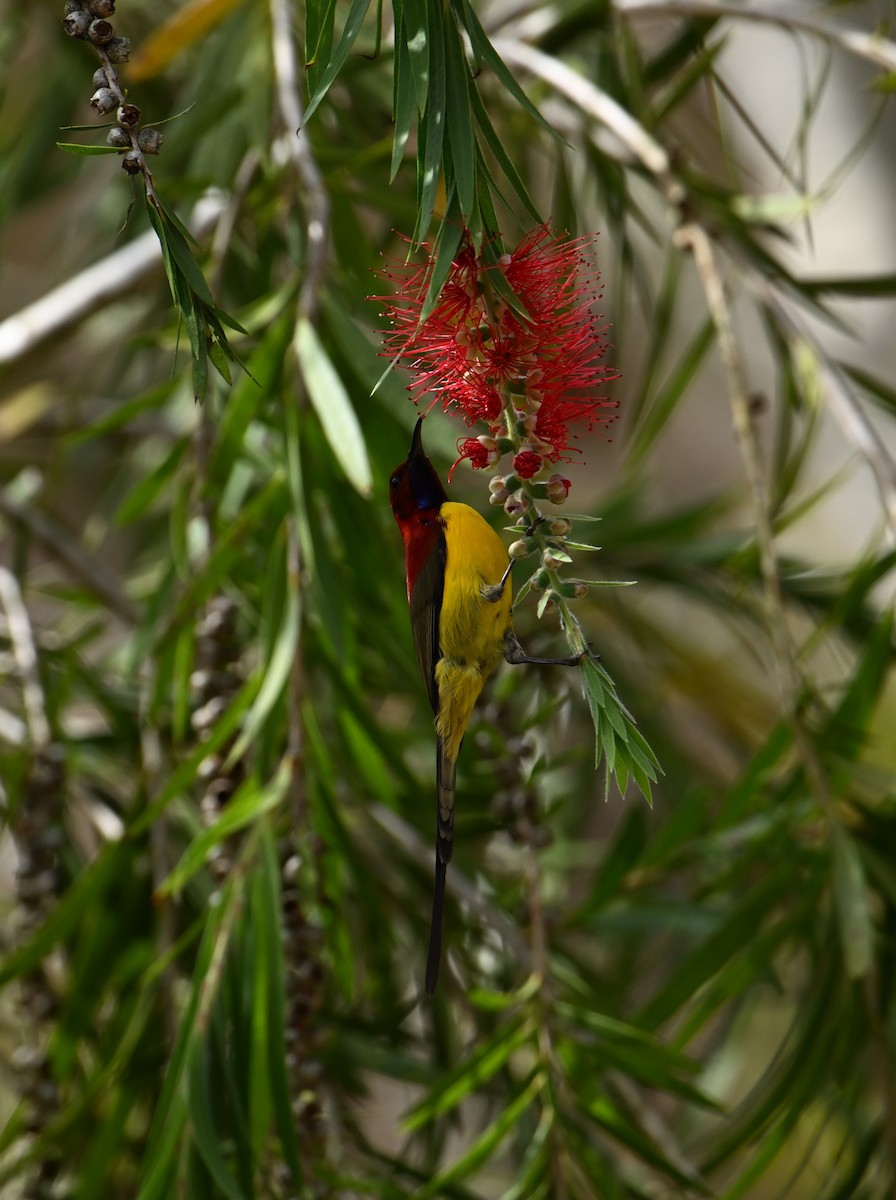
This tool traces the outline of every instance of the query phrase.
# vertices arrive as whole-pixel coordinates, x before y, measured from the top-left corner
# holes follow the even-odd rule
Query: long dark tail
[[[437,750],[437,831],[434,892],[425,986],[427,996],[432,996],[437,986],[441,956],[444,901],[447,867],[453,855],[455,784],[456,764],[445,752],[440,738]]]

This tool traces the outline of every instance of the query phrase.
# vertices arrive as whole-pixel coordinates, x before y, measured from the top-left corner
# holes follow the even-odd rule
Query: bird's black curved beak
[[[426,460],[426,456],[422,441],[422,428],[424,417],[420,415],[414,429],[411,446],[408,457],[408,462]]]

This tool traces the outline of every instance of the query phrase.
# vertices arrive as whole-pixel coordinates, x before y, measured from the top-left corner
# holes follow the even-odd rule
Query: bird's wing
[[[439,641],[439,624],[443,600],[446,556],[446,541],[444,531],[440,529],[432,550],[419,570],[409,595],[412,631],[415,651],[434,714],[438,714],[439,696],[435,672],[436,665],[441,656]]]

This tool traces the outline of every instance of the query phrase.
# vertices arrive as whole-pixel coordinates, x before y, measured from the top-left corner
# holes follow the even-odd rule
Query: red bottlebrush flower
[[[458,442],[459,459],[467,458],[473,467],[479,469],[486,467],[494,459],[494,455],[476,438],[467,438]]]
[[[540,455],[532,451],[522,451],[513,458],[513,468],[517,476],[522,479],[531,479],[541,470],[544,461]]]
[[[524,421],[536,450],[523,463],[546,460],[553,462],[570,459],[569,442],[577,430],[613,420],[617,403],[597,394],[600,388],[617,374],[602,361],[606,350],[605,333],[590,309],[597,293],[597,274],[584,255],[591,239],[562,241],[545,226],[534,229],[513,252],[494,263],[484,262],[467,239],[458,252],[436,306],[424,322],[420,321],[433,265],[394,264],[385,273],[397,287],[395,296],[381,297],[393,326],[386,336],[385,351],[415,374],[409,388],[416,402],[428,391],[447,408],[458,407],[469,425],[482,420],[500,437],[506,431],[504,420]],[[468,438],[458,449],[476,467],[489,465]],[[507,299],[505,281],[526,311],[521,312]]]

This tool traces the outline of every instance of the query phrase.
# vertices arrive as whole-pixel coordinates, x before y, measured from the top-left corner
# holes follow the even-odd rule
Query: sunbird
[[[404,541],[407,588],[414,648],[434,715],[437,740],[436,774],[437,828],[434,893],[425,982],[426,995],[434,995],[440,967],[444,899],[447,868],[453,853],[456,763],[470,715],[488,677],[502,658],[512,664],[530,663],[576,665],[582,658],[534,659],[525,654],[512,629],[511,560],[500,537],[477,511],[466,504],[449,501],[438,475],[423,450],[421,416],[416,424],[408,457],[390,476],[390,501]]]

